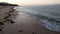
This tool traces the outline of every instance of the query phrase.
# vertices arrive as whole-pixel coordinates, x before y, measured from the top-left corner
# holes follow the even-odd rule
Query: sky
[[[56,4],[60,4],[60,0],[0,0],[0,2],[6,2],[14,4],[23,5],[45,5]]]

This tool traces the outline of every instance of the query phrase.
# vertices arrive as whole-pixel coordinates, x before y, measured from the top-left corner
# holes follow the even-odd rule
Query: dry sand
[[[1,34],[34,34],[35,33],[36,34],[60,34],[59,32],[57,32],[51,31],[47,29],[43,26],[42,25],[40,22],[39,18],[38,17],[27,14],[24,12],[18,12],[18,13],[17,17],[12,21],[16,21],[14,22],[16,23],[10,24],[5,25],[3,29],[0,33]],[[33,32],[34,32],[34,33],[33,33]]]

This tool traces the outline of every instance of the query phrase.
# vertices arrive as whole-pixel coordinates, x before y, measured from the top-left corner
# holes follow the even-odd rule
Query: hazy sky
[[[6,2],[13,3],[21,5],[44,5],[55,4],[60,4],[60,0],[0,0],[0,2]]]

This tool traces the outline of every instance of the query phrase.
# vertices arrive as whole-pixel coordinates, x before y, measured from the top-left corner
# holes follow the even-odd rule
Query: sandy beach
[[[39,18],[36,16],[28,14],[25,12],[21,12],[23,11],[19,12],[21,11],[18,12],[17,10],[18,14],[15,19],[12,20],[16,23],[11,24],[11,23],[4,25],[4,27],[2,31],[0,31],[0,34],[60,34],[59,32],[56,32],[49,30],[43,26],[42,25]]]

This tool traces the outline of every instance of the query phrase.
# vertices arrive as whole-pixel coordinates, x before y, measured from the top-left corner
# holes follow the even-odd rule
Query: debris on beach
[[[0,25],[4,25],[3,22],[0,22]]]
[[[32,32],[32,34],[37,34],[34,32]]]
[[[0,31],[3,29],[1,27],[4,27],[2,26],[1,25],[5,25],[6,24],[4,23],[9,21],[11,23],[16,23],[12,20],[11,16],[12,17],[11,15],[14,14],[15,10],[14,7],[19,5],[15,4],[12,4],[4,2],[0,2],[0,27]],[[13,14],[11,14],[11,13],[12,13]],[[8,20],[8,18],[9,18],[9,19]]]
[[[19,30],[19,32],[24,32],[21,30]]]

